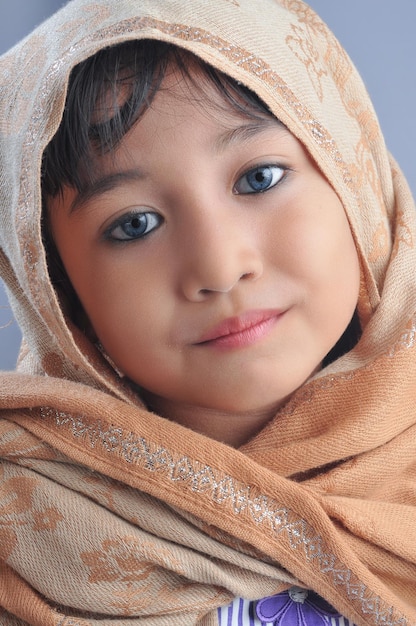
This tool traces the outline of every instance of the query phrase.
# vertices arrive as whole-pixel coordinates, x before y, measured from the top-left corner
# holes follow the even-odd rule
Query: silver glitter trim
[[[326,548],[324,541],[304,519],[300,518],[287,507],[281,505],[275,500],[264,494],[256,494],[256,488],[244,484],[208,465],[203,464],[186,456],[175,459],[167,449],[131,432],[125,433],[122,428],[107,426],[100,421],[90,424],[83,415],[74,415],[47,407],[40,407],[40,415],[43,420],[52,421],[59,427],[68,429],[73,437],[85,439],[92,448],[100,447],[110,454],[116,454],[129,464],[134,464],[149,472],[162,474],[167,481],[181,485],[183,489],[202,494],[216,504],[225,506],[236,515],[246,514],[258,525],[263,525],[277,537],[286,539],[291,549],[302,551],[307,561],[312,562],[318,567],[320,572],[329,578],[333,585],[343,587],[352,603],[356,604],[363,615],[372,615],[377,626],[407,626],[408,622],[405,617],[396,617],[394,607],[387,607],[381,598],[374,596],[367,586],[356,579],[355,575]]]
[[[267,525],[272,532],[279,536],[285,535],[292,550],[303,550],[307,561],[315,561],[321,572],[331,578],[334,584],[344,587],[349,598],[360,606],[363,615],[371,615],[378,626],[407,626],[406,618],[395,618],[393,606],[387,609],[379,597],[372,596],[365,585],[353,579],[353,574],[326,549],[323,540],[305,520],[296,518],[293,512],[265,495],[256,495],[250,486],[241,484],[230,476],[223,476],[213,468],[199,463],[185,456],[175,460],[169,451],[131,433],[124,433],[121,428],[107,427],[99,422],[89,425],[81,415],[74,416],[45,407],[41,409],[42,419],[53,419],[59,427],[67,427],[77,439],[85,436],[92,448],[100,445],[109,453],[117,453],[125,462],[139,464],[146,471],[163,473],[166,479],[203,494],[217,504],[227,506],[235,515],[248,514],[256,524]],[[33,188],[29,183],[33,178],[33,169],[37,166],[30,148],[42,133],[43,111],[56,77],[71,58],[75,59],[88,41],[91,45],[111,36],[113,41],[125,39],[147,28],[152,28],[172,39],[196,42],[209,46],[249,73],[259,77],[276,91],[309,131],[315,142],[323,147],[340,170],[345,184],[357,195],[357,190],[349,169],[330,134],[298,99],[283,80],[260,58],[205,31],[179,24],[173,25],[149,18],[134,18],[100,31],[73,45],[61,59],[51,66],[38,94],[32,94],[37,103],[33,111],[29,128],[25,138],[19,203],[16,218],[18,232],[22,233],[21,241],[32,241],[27,225],[32,222],[26,218],[33,213]],[[53,325],[49,309],[44,304],[44,285],[38,279],[38,265],[42,258],[37,247],[24,243],[22,254],[30,281],[28,285],[39,309]],[[402,347],[413,347],[415,339],[415,327],[402,337]],[[62,624],[75,626],[78,622],[63,620]]]

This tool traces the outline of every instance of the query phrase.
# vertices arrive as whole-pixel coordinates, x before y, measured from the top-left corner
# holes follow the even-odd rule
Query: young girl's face
[[[358,302],[359,264],[351,232],[340,200],[297,139],[283,125],[267,116],[249,119],[228,108],[213,86],[206,85],[212,104],[194,96],[188,82],[172,70],[166,78],[150,109],[124,138],[115,152],[100,159],[100,174],[84,195],[68,188],[48,204],[53,237],[68,274],[100,343],[119,369],[142,388],[145,397],[160,412],[216,438],[210,415],[265,415],[268,420],[277,408],[320,367],[320,363],[347,328]]]

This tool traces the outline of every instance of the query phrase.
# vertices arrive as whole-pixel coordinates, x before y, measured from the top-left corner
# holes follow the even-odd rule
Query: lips
[[[270,310],[256,310],[247,312],[239,316],[226,319],[211,329],[200,338],[195,345],[223,347],[241,347],[255,343],[269,333],[283,313],[282,311],[274,309]]]

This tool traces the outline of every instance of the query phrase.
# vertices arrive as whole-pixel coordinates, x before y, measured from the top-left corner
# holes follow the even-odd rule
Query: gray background
[[[416,38],[414,34],[414,26],[416,19],[416,2],[412,0],[396,0],[393,4],[386,0],[310,0],[309,4],[327,22],[348,52],[361,73],[375,105],[389,149],[399,162],[409,181],[414,193],[416,193],[416,172],[413,152],[416,148]],[[0,0],[0,55],[23,37],[45,18],[64,4],[66,0]],[[20,339],[20,333],[13,318],[0,282],[0,369],[10,369],[14,367]]]

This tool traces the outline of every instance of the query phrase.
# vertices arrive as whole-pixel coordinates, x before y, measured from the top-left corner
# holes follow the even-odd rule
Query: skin
[[[236,447],[248,440],[275,415],[280,406],[320,368],[321,361],[345,331],[357,305],[359,285],[359,262],[347,218],[339,198],[299,142],[286,128],[268,116],[256,121],[242,116],[228,107],[209,84],[204,88],[209,97],[200,104],[186,80],[171,71],[148,111],[120,143],[115,153],[100,159],[100,178],[85,196],[70,188],[48,202],[52,234],[66,269],[99,341],[120,370],[140,388],[149,406],[163,416]],[[231,337],[206,341],[225,320],[233,319],[232,327],[253,316],[253,311],[267,312],[268,321]],[[147,235],[138,238],[139,228],[147,220]],[[253,169],[261,166],[256,181]]]

